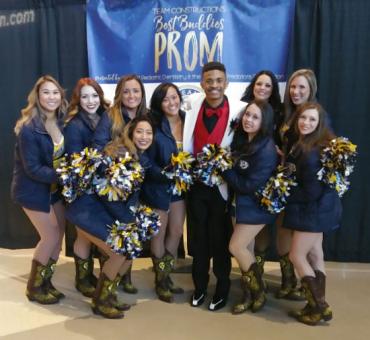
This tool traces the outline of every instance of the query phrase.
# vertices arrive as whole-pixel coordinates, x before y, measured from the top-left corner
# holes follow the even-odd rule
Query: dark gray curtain
[[[0,188],[0,247],[16,248],[33,247],[39,238],[33,228],[20,208],[12,203],[9,196],[12,170],[13,166],[13,149],[15,140],[13,130],[15,122],[19,117],[21,108],[25,107],[28,93],[37,79],[44,74],[50,74],[55,77],[70,94],[76,81],[81,77],[88,76],[85,17],[85,0],[43,0],[39,1],[23,0],[1,0],[0,5],[0,44],[1,48],[0,57],[1,72],[0,83],[0,100],[1,104],[0,125],[1,144],[0,153]]]
[[[291,44],[288,68],[289,73],[299,68],[312,68],[316,73],[318,80],[318,99],[330,115],[336,135],[349,137],[358,147],[359,153],[355,171],[351,176],[351,190],[345,194],[342,201],[344,209],[341,228],[332,234],[326,235],[324,245],[326,260],[370,262],[370,183],[369,179],[370,167],[369,151],[370,147],[370,134],[368,130],[370,123],[370,89],[369,85],[370,67],[370,0],[296,0],[296,5],[293,34]]]

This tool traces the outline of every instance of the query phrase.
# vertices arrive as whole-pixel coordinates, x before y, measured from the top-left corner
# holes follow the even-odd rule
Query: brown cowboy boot
[[[55,288],[51,281],[51,279],[53,275],[55,270],[56,262],[54,259],[50,258],[47,265],[47,270],[48,268],[47,274],[44,278],[44,285],[45,289],[60,300],[61,299],[65,298],[65,294],[64,294]]]
[[[286,299],[291,300],[300,301],[304,300],[304,296],[303,296],[301,291],[297,287],[297,279],[294,271],[294,267],[292,263],[289,259],[289,254],[280,257],[279,261],[282,275],[282,281],[280,289],[277,292],[275,296],[280,299]]]
[[[131,307],[131,305],[123,302],[118,299],[118,295],[117,291],[118,289],[115,289],[111,296],[111,301],[115,308],[121,311],[126,311],[130,309]],[[114,281],[114,283],[117,287],[118,288],[119,285],[122,280],[122,277],[118,274]]]
[[[130,265],[130,266],[125,274],[123,275],[119,284],[122,287],[123,291],[129,294],[137,294],[138,290],[132,283],[131,274],[132,269],[132,265]]]
[[[176,294],[183,294],[184,292],[183,288],[176,286],[172,280],[172,279],[170,276],[170,274],[168,274],[167,279],[167,283],[171,293]],[[170,272],[172,272],[175,264],[175,259],[173,255],[168,251],[166,251],[165,258],[166,263],[170,268]]]
[[[259,267],[262,277],[264,273],[264,266],[266,259],[266,252],[264,251],[255,251],[255,256],[256,262]],[[268,291],[266,282],[263,280],[262,279],[264,289],[266,293]]]
[[[154,266],[155,276],[155,288],[158,298],[163,301],[169,303],[173,303],[173,295],[169,287],[168,280],[168,276],[171,270],[171,268],[165,255],[161,258],[152,257],[153,262]]]
[[[319,280],[315,277],[310,276],[306,276],[302,278],[302,286],[307,300],[309,305],[309,311],[302,315],[297,316],[296,319],[301,322],[308,325],[316,325],[322,320],[327,321],[331,319],[332,318],[332,314],[328,304],[325,300],[324,291],[323,287],[319,285]]]
[[[35,301],[41,304],[56,304],[60,300],[50,292],[47,289],[45,285],[45,276],[46,278],[51,274],[47,273],[50,271],[47,266],[41,264],[37,260],[33,259],[32,262],[31,272],[27,284],[26,295],[30,301]]]
[[[118,285],[118,281],[109,279],[104,272],[101,272],[94,295],[92,299],[92,311],[96,314],[101,315],[106,318],[113,319],[124,318],[124,313],[118,309],[116,307],[113,301]]]
[[[315,272],[316,280],[321,290],[325,300],[325,295],[326,277],[324,273],[318,270],[315,270]],[[292,317],[297,318],[304,315],[309,314],[311,311],[311,307],[309,303],[307,303],[303,309],[295,311],[291,311],[287,314]],[[326,322],[332,319],[332,312],[329,306],[324,310],[323,314],[323,318]]]
[[[93,297],[95,291],[95,287],[90,280],[90,276],[92,275],[91,258],[83,259],[74,254],[75,268],[75,288],[85,296],[88,297]]]
[[[260,271],[260,268],[255,261],[250,267],[246,274],[247,278],[247,284],[251,293],[252,299],[251,311],[256,312],[262,309],[266,301],[266,295],[262,279],[262,275]]]
[[[241,280],[241,286],[243,295],[242,296],[241,302],[233,306],[232,310],[232,314],[240,314],[244,312],[250,308],[253,302],[251,298],[251,294],[248,282],[249,282],[250,279],[246,272],[245,272],[241,270],[241,275],[242,273]]]

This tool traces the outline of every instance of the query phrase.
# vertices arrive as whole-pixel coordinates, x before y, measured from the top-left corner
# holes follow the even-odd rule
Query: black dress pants
[[[209,279],[210,259],[213,258],[213,271],[217,279],[217,283],[215,295],[222,297],[227,297],[229,291],[230,285],[231,258],[228,249],[231,231],[231,224],[226,202],[222,197],[219,191],[218,187],[209,187],[201,183],[195,183],[191,189],[187,196],[187,224],[189,231],[189,240],[191,252],[193,257],[192,276],[196,293],[206,292]]]

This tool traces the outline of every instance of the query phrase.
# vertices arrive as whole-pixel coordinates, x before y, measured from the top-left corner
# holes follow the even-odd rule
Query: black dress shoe
[[[204,302],[206,297],[206,292],[196,293],[195,291],[192,296],[190,301],[190,305],[193,307],[197,307],[201,306]]]
[[[220,297],[214,296],[208,307],[209,310],[212,311],[216,311],[224,307],[226,307],[225,306],[227,302],[227,298],[223,297]]]

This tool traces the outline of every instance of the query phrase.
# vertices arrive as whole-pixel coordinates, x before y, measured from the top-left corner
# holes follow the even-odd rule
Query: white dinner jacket
[[[205,98],[205,93],[195,93],[186,98],[186,102],[185,106],[186,112],[184,128],[183,135],[183,149],[188,152],[193,153],[194,139],[194,132],[195,126],[199,112]],[[244,110],[247,104],[245,102],[237,101],[229,102],[229,115],[226,129],[223,137],[221,143],[221,147],[226,147],[230,145],[232,141],[233,136],[233,132],[230,128],[230,124],[231,120],[239,116]],[[227,200],[228,195],[227,190],[227,185],[224,183],[218,186],[218,187],[223,198]]]

